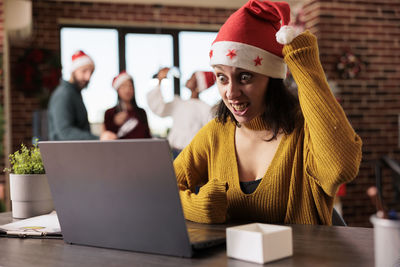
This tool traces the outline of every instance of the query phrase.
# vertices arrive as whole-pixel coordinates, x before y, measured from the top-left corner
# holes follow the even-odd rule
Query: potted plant
[[[9,156],[11,167],[10,169],[6,169],[4,170],[10,172],[10,195],[12,206],[12,214],[14,218],[26,218],[40,215],[48,213],[53,210],[53,203],[41,156],[40,151],[36,143],[30,149],[23,144],[21,144],[21,149],[10,155]]]

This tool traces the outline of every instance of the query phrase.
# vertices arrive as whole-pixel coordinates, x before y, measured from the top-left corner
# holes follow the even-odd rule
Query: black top
[[[120,139],[147,138],[151,138],[150,130],[148,125],[147,116],[145,110],[140,108],[128,110],[129,118],[133,118],[139,120],[136,126],[128,132],[123,135],[124,136],[119,137]],[[104,121],[105,129],[113,132],[117,134],[122,126],[119,126],[114,123],[114,117],[119,111],[117,106],[106,110],[105,115]]]
[[[258,186],[262,179],[256,179],[258,180],[244,182],[240,182],[240,187],[242,191],[246,194],[250,194],[254,192]]]

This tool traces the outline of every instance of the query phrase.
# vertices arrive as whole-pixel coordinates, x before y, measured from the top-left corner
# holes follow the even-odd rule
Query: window
[[[179,49],[180,57],[179,55],[181,74],[181,97],[184,99],[189,99],[191,93],[189,89],[185,88],[186,81],[190,78],[194,71],[213,71],[209,63],[209,52],[211,44],[216,37],[217,33],[203,32],[195,32],[183,31],[179,33]],[[200,99],[204,101],[210,105],[214,105],[220,98],[218,90],[216,85],[215,85],[200,94]]]
[[[105,110],[116,105],[117,95],[112,86],[112,80],[120,71],[125,69],[134,79],[136,101],[138,106],[146,110],[150,128],[153,135],[166,136],[168,130],[172,124],[172,118],[161,118],[151,112],[148,108],[146,94],[159,82],[152,77],[162,67],[178,66],[181,73],[180,79],[167,79],[162,82],[162,91],[164,98],[167,102],[172,100],[175,93],[180,94],[183,99],[189,99],[190,91],[185,88],[185,84],[195,70],[211,71],[208,54],[212,42],[216,36],[216,32],[186,31],[176,30],[97,28],[62,27],[61,32],[61,57],[63,69],[63,78],[69,81],[70,75],[69,69],[72,54],[77,50],[82,50],[95,60],[96,68],[88,88],[82,91],[82,96],[88,112],[89,122],[94,124],[103,122]],[[220,98],[217,88],[214,86],[201,94],[200,99],[213,106]]]
[[[70,68],[72,55],[78,50],[82,50],[92,58],[95,63],[95,70],[91,78],[88,88],[82,91],[82,97],[88,112],[89,122],[94,123],[103,122],[105,110],[116,105],[117,99],[117,95],[115,91],[112,87],[112,80],[118,73],[119,68],[118,55],[118,32],[114,29],[99,29],[77,28],[66,28],[61,28],[61,49],[62,77],[66,80],[70,80]]]
[[[135,95],[138,106],[145,109],[148,119],[150,128],[153,135],[164,136],[166,135],[166,130],[172,126],[172,118],[161,118],[156,115],[148,108],[146,96],[147,92],[157,85],[158,79],[152,79],[153,75],[157,73],[160,68],[164,66],[173,66],[173,41],[171,35],[163,34],[127,34],[125,38],[126,45],[125,49],[126,53],[126,71],[133,76],[135,87]],[[174,94],[173,82],[171,79],[163,80],[162,87],[162,91],[165,101],[172,101]]]

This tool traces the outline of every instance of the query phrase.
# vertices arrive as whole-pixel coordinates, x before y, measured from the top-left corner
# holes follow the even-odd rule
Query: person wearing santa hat
[[[173,124],[168,135],[168,140],[172,150],[174,158],[179,154],[181,150],[187,146],[198,131],[203,126],[212,119],[211,106],[199,99],[199,94],[215,84],[215,76],[213,72],[205,71],[195,71],[185,85],[191,92],[191,96],[189,100],[182,100],[179,96],[175,96],[172,102],[166,103],[163,99],[160,87],[162,80],[166,78],[170,68],[162,68],[157,75],[159,82],[157,86],[147,94],[148,105],[153,113],[161,117],[172,116]]]
[[[98,139],[99,137],[91,133],[90,126],[87,115],[87,111],[82,99],[81,90],[86,88],[94,71],[95,67],[93,60],[86,54],[83,51],[79,50],[72,55],[72,61],[70,69],[71,75],[69,81],[61,80],[59,85],[52,94],[49,102],[48,111],[48,134],[50,140],[85,140]],[[103,140],[116,139],[116,134],[105,130],[100,137]]]
[[[362,142],[349,123],[343,110],[331,92],[319,59],[317,39],[311,32],[297,33],[289,26],[290,10],[288,3],[280,2],[251,0],[230,16],[221,28],[210,50],[210,63],[213,67],[217,78],[217,85],[222,99],[217,110],[216,118],[202,128],[174,162],[185,219],[202,223],[221,223],[231,219],[281,224],[320,224],[331,225],[334,197],[340,185],[355,178],[359,170]],[[298,86],[298,98],[289,92],[283,83],[288,66]],[[197,186],[201,186],[199,193],[195,192]]]
[[[135,98],[135,93],[133,80],[132,76],[123,71],[113,79],[112,86],[117,91],[118,97],[118,102],[116,106],[107,110],[105,113],[104,124],[104,131],[110,131],[115,133],[119,139],[146,138],[151,138],[151,136],[148,124],[146,112],[137,106]]]

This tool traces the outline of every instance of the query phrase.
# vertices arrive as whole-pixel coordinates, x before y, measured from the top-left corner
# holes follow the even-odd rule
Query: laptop
[[[161,139],[134,139],[132,140],[100,141],[41,141],[39,145],[64,240],[68,243],[176,256],[183,257],[192,257],[195,250],[225,243],[225,231],[224,227],[217,229],[194,223],[187,223],[183,214],[169,145],[167,140]]]

